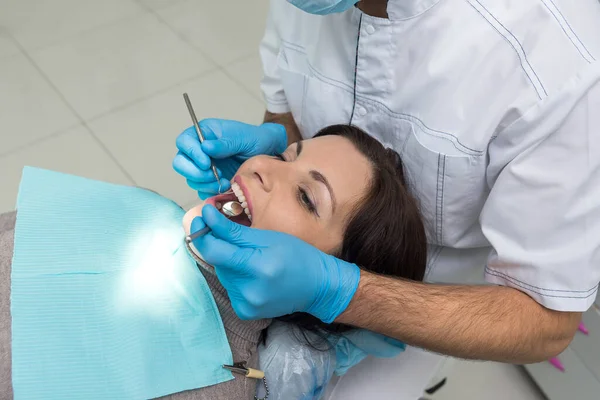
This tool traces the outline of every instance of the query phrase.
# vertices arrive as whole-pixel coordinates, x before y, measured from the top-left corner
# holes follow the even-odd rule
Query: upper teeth
[[[233,191],[244,210],[250,221],[252,221],[252,216],[250,213],[246,199],[239,185],[235,182],[231,183],[231,187]]]

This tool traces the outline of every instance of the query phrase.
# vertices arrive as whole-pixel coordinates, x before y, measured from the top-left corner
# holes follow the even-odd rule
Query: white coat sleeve
[[[275,20],[277,12],[275,1],[271,1],[271,5],[267,19],[265,33],[260,45],[259,50],[263,68],[263,77],[261,81],[261,89],[269,112],[276,113],[282,113],[289,112],[290,108],[287,101],[281,79],[277,60],[278,60],[280,45],[280,39]]]
[[[494,249],[486,267],[486,281],[515,288],[525,293],[547,308],[562,311],[586,311],[594,301],[600,279],[600,64],[591,66],[566,84],[561,91],[543,100],[497,136],[489,145],[488,183],[490,187],[490,194],[480,216],[483,232]]]

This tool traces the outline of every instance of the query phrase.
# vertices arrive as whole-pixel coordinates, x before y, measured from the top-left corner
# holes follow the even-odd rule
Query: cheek
[[[301,209],[285,210],[279,207],[270,207],[268,212],[264,213],[261,217],[256,219],[252,226],[254,228],[270,230],[286,233],[296,237],[308,243],[322,251],[330,254],[340,246],[341,242],[341,236],[332,234],[330,229],[319,224],[316,220]]]
[[[259,229],[263,229],[272,230],[289,234],[300,238],[304,240],[304,232],[311,229],[311,225],[302,211],[286,205],[282,202],[269,202],[262,211],[254,220],[252,226]]]

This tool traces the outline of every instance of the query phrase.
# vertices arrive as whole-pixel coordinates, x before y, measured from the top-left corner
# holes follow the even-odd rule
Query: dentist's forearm
[[[295,122],[291,112],[278,114],[272,113],[266,110],[263,122],[278,123],[284,126],[287,134],[288,144],[289,145],[303,139],[298,128]]]
[[[511,288],[498,286],[460,286],[427,284],[385,277],[362,271],[358,290],[347,308],[335,321],[372,330],[400,340],[408,344],[455,357],[517,363],[530,363],[545,360],[562,352],[570,342],[576,330],[582,313],[559,312],[545,308],[523,293]]]

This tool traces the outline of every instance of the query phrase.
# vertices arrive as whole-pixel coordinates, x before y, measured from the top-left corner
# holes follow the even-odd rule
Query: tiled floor
[[[184,91],[189,92],[199,117],[224,117],[252,123],[260,122],[264,108],[258,86],[261,69],[256,49],[262,33],[268,0],[2,0],[0,8],[0,213],[14,208],[21,170],[27,164],[116,183],[138,185],[155,190],[185,206],[191,205],[197,196],[170,167],[175,150],[175,136],[191,123],[181,96]],[[517,367],[491,363],[472,363],[458,362],[449,370],[449,384],[435,396],[436,400],[465,399],[500,399],[537,400],[541,398]],[[512,391],[508,398],[502,389],[510,387]]]
[[[264,109],[259,93],[260,65],[256,49],[262,33],[268,0],[210,0],[53,0],[4,0],[0,11],[0,188],[0,212],[14,209],[21,169],[25,165],[33,165],[118,183],[133,184],[151,188],[184,205],[192,204],[196,196],[173,171],[170,164],[175,151],[175,138],[190,122],[181,94],[188,91],[200,117],[223,117],[256,123],[260,122]],[[229,12],[235,5],[236,13]]]
[[[544,396],[532,381],[522,367],[506,364],[490,362],[457,360],[451,359],[439,374],[447,378],[446,384],[437,392],[433,395],[423,397],[432,400],[545,400]]]

